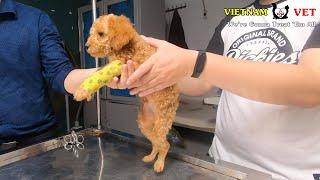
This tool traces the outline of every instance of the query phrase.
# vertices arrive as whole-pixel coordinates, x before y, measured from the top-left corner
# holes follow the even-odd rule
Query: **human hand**
[[[129,78],[127,82],[128,88],[132,90],[129,92],[133,95],[137,94],[141,97],[148,95],[166,88],[175,84],[179,81],[184,78],[192,75],[193,70],[197,56],[197,52],[195,51],[184,49],[164,41],[152,38],[149,38],[142,36],[145,41],[157,49],[156,53],[154,54],[137,69]]]
[[[107,86],[113,89],[126,89],[128,88],[127,83],[127,79],[131,76],[138,66],[138,64],[137,63],[130,60],[126,62],[128,63],[122,66],[122,71],[120,79],[118,77],[114,77],[112,81],[111,82],[107,84]]]

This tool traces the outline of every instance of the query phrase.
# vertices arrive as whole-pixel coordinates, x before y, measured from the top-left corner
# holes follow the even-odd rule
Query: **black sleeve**
[[[308,39],[303,49],[303,50],[311,48],[320,48],[320,24],[318,24],[314,29],[312,33]]]
[[[221,32],[223,29],[232,18],[231,16],[228,16],[224,18],[216,28],[212,38],[211,39],[206,50],[208,52],[214,53],[219,55],[223,55],[224,51],[224,43],[221,34]]]

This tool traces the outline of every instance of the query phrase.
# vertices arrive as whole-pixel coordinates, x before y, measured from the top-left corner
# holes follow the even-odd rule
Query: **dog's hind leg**
[[[164,168],[164,165],[167,154],[169,150],[170,146],[169,142],[167,140],[167,135],[172,125],[175,116],[175,112],[176,108],[171,106],[167,106],[167,107],[162,106],[162,109],[160,106],[158,112],[157,110],[156,118],[154,123],[153,132],[153,136],[156,138],[154,142],[159,154],[157,159],[154,165],[154,171],[157,172],[162,172]]]
[[[166,139],[166,135],[162,136],[157,137],[156,144],[157,145],[155,145],[158,151],[158,157],[154,165],[154,171],[159,173],[163,171],[164,167],[165,160],[170,147],[170,145],[168,141]]]
[[[154,160],[158,153],[158,150],[154,142],[156,138],[154,137],[153,128],[154,127],[155,109],[153,105],[146,102],[146,101],[141,104],[141,105],[138,117],[138,124],[140,129],[143,134],[152,144],[152,151],[149,155],[145,156],[142,160],[145,162],[150,162]]]

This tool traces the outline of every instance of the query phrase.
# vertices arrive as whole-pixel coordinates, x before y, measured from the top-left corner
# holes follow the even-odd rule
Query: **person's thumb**
[[[143,36],[144,35],[140,36],[144,39],[143,40],[152,46],[156,48],[157,48],[164,42],[161,40],[149,37]]]

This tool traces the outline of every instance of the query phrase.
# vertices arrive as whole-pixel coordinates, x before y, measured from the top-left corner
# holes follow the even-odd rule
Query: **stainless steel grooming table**
[[[153,172],[153,164],[146,164],[141,161],[142,157],[150,152],[150,147],[142,141],[136,138],[129,138],[111,133],[104,133],[97,138],[93,130],[86,130],[79,133],[84,135],[85,139],[84,144],[85,148],[77,151],[79,157],[76,157],[73,151],[68,151],[63,148],[63,139],[62,137],[15,151],[0,156],[0,179],[11,180],[21,179],[25,180],[62,179],[93,180],[91,179],[134,180],[161,180],[182,180],[186,179],[205,180],[205,179],[218,180],[249,179],[270,179],[270,176],[261,173],[246,173],[191,157],[171,152],[168,156],[166,163],[165,171],[159,175]]]

